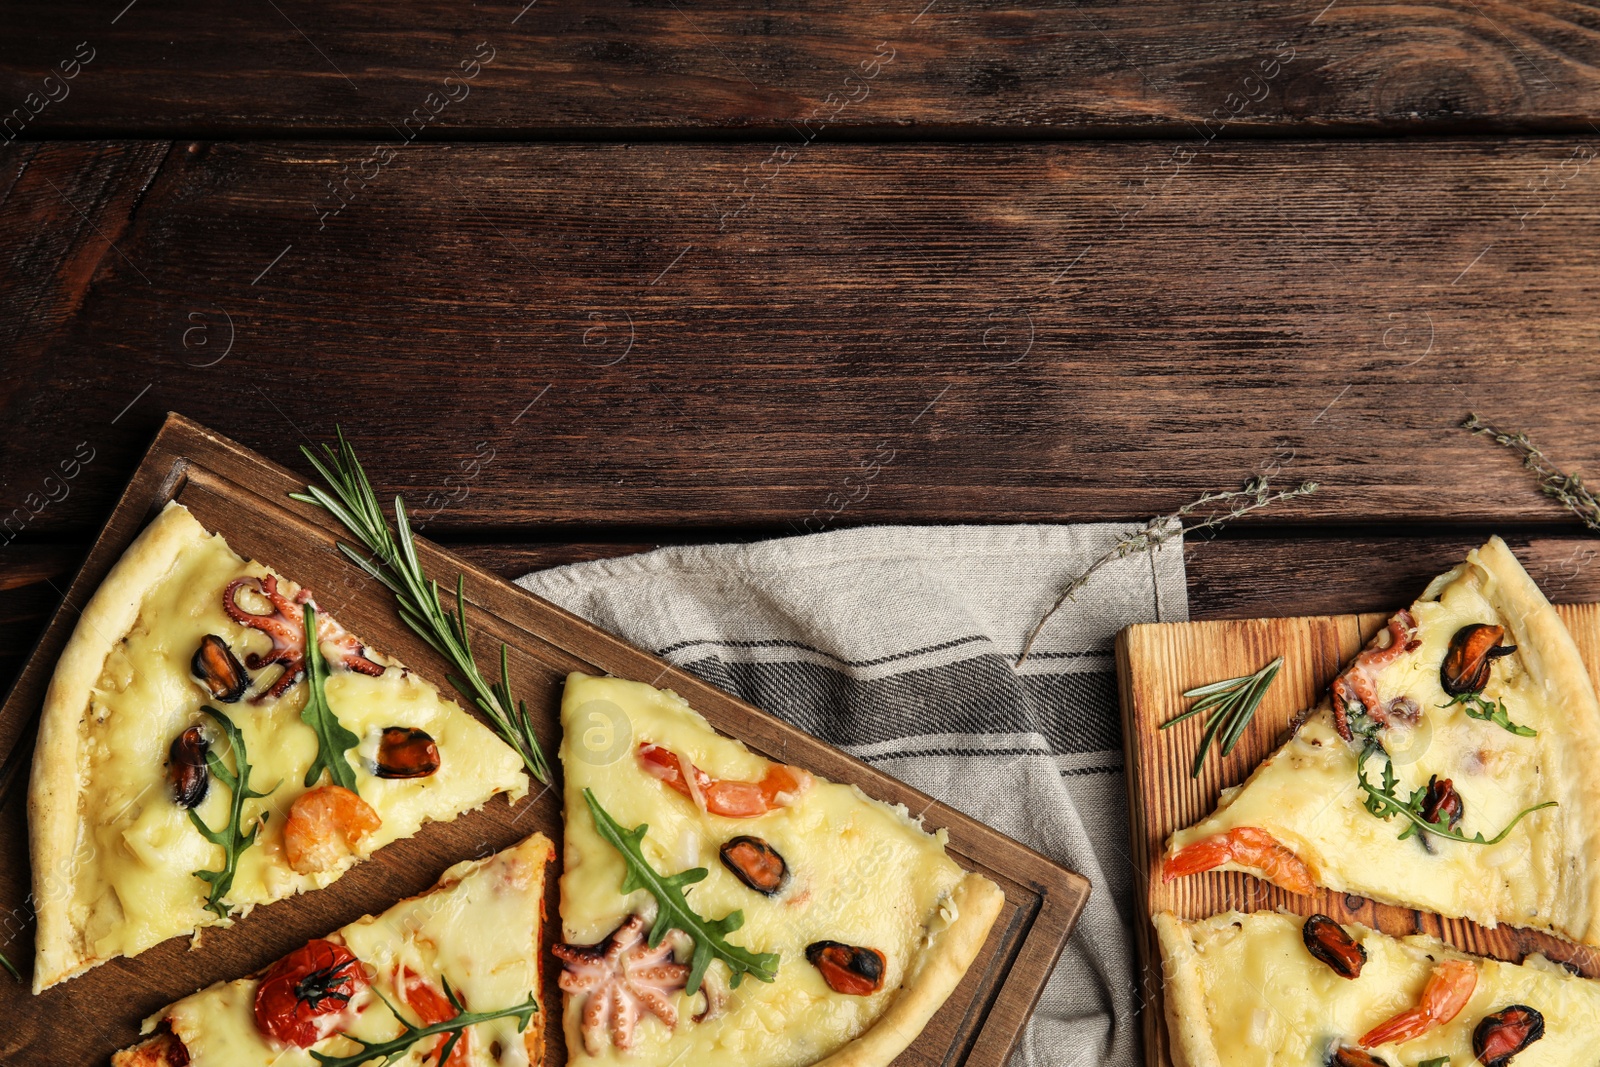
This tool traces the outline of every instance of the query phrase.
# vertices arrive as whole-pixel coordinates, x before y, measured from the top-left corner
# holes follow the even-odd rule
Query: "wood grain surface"
[[[1014,5],[953,0],[778,0],[766,4],[597,1],[580,4],[503,0],[471,5],[274,2],[219,7],[199,0],[35,3],[10,0],[1,9],[0,96],[20,136],[251,136],[314,132],[386,137],[420,110],[425,136],[525,137],[543,134],[756,131],[796,141],[813,134],[1043,136],[1140,130],[1184,137],[1288,130],[1566,129],[1587,133],[1600,77],[1600,19],[1581,5],[1458,0],[1427,5],[1286,0]],[[484,42],[494,56],[468,88],[443,83]],[[862,77],[879,54],[894,57],[871,78]],[[68,81],[59,66],[88,55]]]
[[[437,577],[464,570],[477,647],[487,659],[496,641],[510,644],[510,670],[547,752],[554,753],[559,740],[558,706],[562,681],[572,669],[636,679],[674,688],[715,726],[766,755],[859,785],[871,795],[922,813],[928,827],[948,828],[950,855],[1000,884],[1007,899],[989,939],[958,989],[896,1064],[1001,1067],[1020,1033],[1088,895],[1087,880],[904,784],[472,565],[419,540],[419,554],[426,572]],[[181,417],[171,417],[150,449],[0,712],[0,752],[7,755],[0,781],[0,949],[26,966],[32,954],[25,800],[29,735],[55,662],[82,606],[129,542],[167,499],[177,499],[242,555],[261,560],[317,590],[319,603],[364,638],[442,686],[446,665],[397,619],[390,595],[335,551],[340,531],[325,512],[286,498],[303,480]],[[177,937],[133,959],[116,959],[34,997],[21,982],[0,981],[0,1004],[8,1023],[0,1032],[0,1062],[16,1067],[103,1062],[114,1049],[132,1043],[143,1017],[204,984],[253,972],[309,939],[426,888],[453,862],[506,847],[537,829],[561,843],[560,778],[515,809],[501,800],[387,847],[325,889],[264,907],[227,929],[206,930],[202,952]],[[557,1017],[554,957],[546,957],[546,1015]],[[552,937],[559,931],[557,882],[551,877],[547,902]],[[552,1027],[547,1064],[565,1062],[559,1027]]]
[[[1238,872],[1209,872],[1163,885],[1158,867],[1168,836],[1211,813],[1223,788],[1240,783],[1287,739],[1290,720],[1297,712],[1316,703],[1339,670],[1388,619],[1386,613],[1134,625],[1119,634],[1117,656],[1132,825],[1132,860],[1145,881],[1134,880],[1146,915],[1165,910],[1191,920],[1233,909],[1244,911],[1286,909],[1305,916],[1319,911],[1343,922],[1358,922],[1392,936],[1426,933],[1465,950],[1517,962],[1534,951],[1570,964],[1591,977],[1600,977],[1600,951],[1505,925],[1491,931],[1475,924],[1373,902],[1357,896],[1320,890],[1312,897],[1298,895]],[[1210,753],[1198,779],[1188,772],[1201,727],[1197,719],[1167,731],[1158,727],[1188,707],[1183,691],[1215,680],[1250,673],[1280,653],[1285,663],[1232,754]],[[1153,926],[1143,917],[1137,928],[1142,966],[1144,1042],[1148,1067],[1171,1067],[1162,1003],[1160,957]],[[1600,603],[1558,606],[1592,677],[1600,676]]]
[[[1600,214],[1586,144],[1537,140],[1217,144],[1162,179],[1171,144],[816,146],[765,178],[765,148],[696,145],[414,145],[339,202],[327,182],[360,173],[373,145],[196,143],[175,146],[153,177],[132,159],[98,186],[95,234],[116,235],[60,315],[25,328],[49,341],[20,351],[0,385],[0,418],[27,431],[0,439],[0,519],[18,514],[36,537],[91,530],[166,409],[179,406],[281,462],[344,423],[381,478],[432,516],[430,532],[506,538],[553,526],[808,529],[845,522],[983,522],[1145,518],[1279,463],[1281,480],[1317,479],[1323,492],[1249,517],[1268,522],[1563,522],[1509,453],[1455,428],[1466,410],[1529,432],[1566,468],[1594,468],[1600,449],[1587,416],[1600,399],[1592,357],[1592,295],[1600,280]],[[30,147],[0,209],[6,232],[30,234],[90,205],[51,177],[93,159],[157,150],[79,145]],[[73,245],[42,241],[22,272],[68,271]],[[81,446],[95,454],[57,502],[45,483]]]

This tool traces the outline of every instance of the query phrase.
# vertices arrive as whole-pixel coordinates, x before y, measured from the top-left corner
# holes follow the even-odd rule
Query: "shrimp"
[[[1316,886],[1311,870],[1296,854],[1266,831],[1245,825],[1205,839],[1182,849],[1164,860],[1162,874],[1163,882],[1213,869],[1227,863],[1253,868],[1270,882],[1292,892],[1310,896]]]
[[[643,769],[666,785],[695,801],[696,805],[708,813],[735,818],[757,817],[789,803],[810,785],[811,777],[807,772],[779,764],[772,764],[759,782],[727,781],[714,778],[685,759],[662,747],[646,742],[637,749],[637,759]],[[687,765],[694,779],[687,780],[682,769]]]
[[[360,840],[380,826],[382,821],[377,812],[354,792],[339,786],[330,784],[314,788],[301,795],[291,806],[284,825],[283,842],[285,858],[297,873],[308,874],[329,870],[354,853]]]
[[[1449,1022],[1461,1012],[1474,992],[1477,980],[1477,968],[1471,961],[1447,958],[1435,967],[1423,989],[1418,1005],[1402,1012],[1371,1030],[1360,1039],[1359,1045],[1369,1048],[1385,1044],[1406,1042]]]

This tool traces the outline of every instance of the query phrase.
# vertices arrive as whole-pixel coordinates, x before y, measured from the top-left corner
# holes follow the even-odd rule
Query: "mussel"
[[[172,742],[169,751],[168,776],[176,803],[183,808],[194,808],[205,799],[209,788],[209,772],[206,759],[210,744],[199,725],[184,729]]]
[[[728,840],[719,850],[722,863],[747,887],[766,896],[771,896],[779,892],[788,881],[788,870],[783,855],[760,837],[741,835]]]
[[[241,699],[249,686],[250,680],[245,668],[235,656],[222,637],[208,633],[202,640],[191,661],[191,670],[195,679],[206,688],[212,698],[225,703],[233,703]]]
[[[1545,1024],[1542,1013],[1526,1005],[1514,1004],[1482,1018],[1473,1034],[1473,1048],[1479,1061],[1486,1067],[1504,1067],[1512,1057],[1543,1037]]]
[[[1367,958],[1365,948],[1347,933],[1341,925],[1325,914],[1312,914],[1302,926],[1302,940],[1312,956],[1325,964],[1341,977],[1352,980],[1358,978]]]
[[[837,993],[864,996],[876,992],[882,985],[887,963],[882,952],[877,949],[853,946],[829,940],[811,943],[805,950],[806,959],[820,971],[828,986]]]
[[[436,773],[441,765],[437,746],[430,734],[418,728],[391,726],[382,731],[376,761],[376,775],[388,779],[407,779],[427,777]]]
[[[1362,1049],[1346,1046],[1339,1046],[1332,1051],[1328,1061],[1329,1067],[1391,1067],[1386,1061]]]
[[[1452,638],[1440,669],[1441,684],[1445,692],[1451,696],[1478,693],[1484,689],[1489,678],[1493,660],[1516,651],[1516,646],[1500,644],[1505,634],[1504,627],[1483,623],[1476,623],[1461,627]]]
[[[1431,775],[1424,797],[1422,812],[1423,817],[1432,823],[1453,830],[1460,821],[1464,813],[1464,804],[1459,794],[1454,788],[1451,779],[1441,779]]]

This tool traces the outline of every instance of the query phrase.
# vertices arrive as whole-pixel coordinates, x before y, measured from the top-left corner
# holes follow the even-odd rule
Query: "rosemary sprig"
[[[1503,701],[1487,699],[1480,693],[1464,693],[1454,697],[1438,707],[1446,708],[1456,705],[1461,705],[1463,712],[1470,718],[1481,721],[1488,721],[1517,736],[1528,737],[1537,736],[1537,731],[1530,727],[1512,722]]]
[[[328,704],[325,691],[328,670],[317,640],[316,610],[310,603],[304,606],[305,645],[308,683],[308,696],[301,713],[302,720],[312,727],[318,738],[318,754],[307,772],[304,784],[308,787],[315,786],[325,767],[333,783],[353,792],[357,791],[355,773],[345,753],[359,744],[359,738],[341,723]]]
[[[200,870],[191,873],[210,886],[206,909],[225,919],[231,909],[221,902],[231,889],[241,854],[253,844],[260,828],[259,818],[246,832],[241,817],[246,800],[266,798],[274,789],[258,793],[249,787],[251,768],[242,734],[226,715],[209,706],[203,706],[202,710],[219,725],[234,756],[237,773],[229,771],[213,746],[206,751],[206,760],[209,773],[229,788],[231,793],[228,822],[222,830],[209,829],[193,808],[186,810],[190,821],[206,840],[224,849],[224,866],[220,871]]]
[[[0,966],[3,966],[6,971],[10,973],[15,980],[19,982],[23,980],[20,972],[3,953],[0,953]]]
[[[1185,691],[1183,697],[1198,698],[1193,706],[1183,713],[1159,726],[1162,731],[1200,713],[1210,712],[1191,770],[1191,777],[1198,777],[1210,746],[1220,733],[1223,757],[1229,755],[1252,720],[1266,691],[1282,666],[1283,658],[1279,656],[1253,674],[1208,684]]]
[[[447,1063],[451,1053],[467,1027],[501,1018],[514,1017],[518,1022],[518,1032],[525,1031],[539,1008],[538,1000],[533,994],[523,1003],[499,1010],[479,1012],[467,1012],[447,980],[441,977],[445,995],[458,1013],[450,1019],[424,1026],[413,1023],[374,988],[373,992],[386,1005],[403,1028],[401,1035],[387,1041],[371,1042],[348,1033],[340,1036],[361,1046],[361,1050],[353,1055],[337,1056],[313,1050],[309,1053],[321,1067],[357,1067],[379,1059],[381,1067],[397,1062],[420,1041],[444,1034],[450,1035],[436,1058],[438,1064]]]
[[[1084,587],[1096,572],[1118,559],[1152,550],[1183,533],[1193,534],[1222,526],[1227,522],[1275,502],[1316,493],[1320,486],[1314,482],[1306,482],[1287,490],[1272,491],[1266,475],[1250,478],[1241,489],[1204,493],[1175,512],[1152,519],[1140,530],[1122,537],[1109,549],[1069,582],[1055,601],[1029,633],[1013,667],[1019,667],[1025,662],[1038,638],[1051,618]],[[1183,522],[1202,509],[1210,509],[1204,519],[1185,529]]]
[[[333,492],[309,485],[305,493],[290,493],[293,499],[321,506],[335,516],[365,547],[367,556],[344,544],[338,546],[346,556],[396,594],[400,617],[457,671],[448,680],[485,715],[502,738],[519,754],[529,772],[542,783],[549,783],[549,768],[524,702],[516,701],[510,689],[507,646],[501,645],[499,681],[492,685],[485,680],[473,657],[465,617],[464,575],[458,575],[455,612],[444,610],[437,582],[427,578],[421,568],[402,497],[394,499],[395,529],[391,531],[371,484],[352,448],[339,429],[337,451],[324,443],[321,456],[305,445],[301,450]]]
[[[1373,815],[1386,820],[1395,815],[1405,818],[1408,824],[1398,837],[1403,840],[1420,831],[1464,844],[1493,845],[1503,841],[1520,821],[1530,813],[1558,805],[1557,801],[1549,801],[1523,809],[1495,836],[1487,839],[1479,832],[1470,837],[1450,829],[1446,823],[1430,821],[1422,812],[1426,796],[1426,790],[1407,792],[1400,787],[1394,774],[1392,763],[1379,745],[1366,744],[1357,760],[1358,785],[1367,795],[1364,801],[1367,810]],[[1376,753],[1384,753],[1384,763],[1381,783],[1375,786],[1367,777],[1364,770],[1367,760]]]
[[[687,989],[692,994],[699,989],[704,974],[714,958],[722,960],[730,968],[730,986],[736,988],[746,973],[764,982],[773,982],[781,959],[778,953],[756,953],[728,942],[724,936],[741,928],[745,919],[741,910],[734,910],[718,920],[705,920],[691,908],[682,889],[708,877],[707,868],[697,867],[668,876],[656,872],[643,855],[640,844],[649,827],[645,823],[627,831],[604,810],[590,788],[583,792],[600,835],[623,855],[627,871],[620,891],[625,895],[644,888],[657,900],[658,912],[648,938],[650,947],[658,946],[671,928],[682,930],[695,943]]]
[[[1544,494],[1560,502],[1592,530],[1600,531],[1600,498],[1586,486],[1581,476],[1567,473],[1551,463],[1542,451],[1534,445],[1525,433],[1509,434],[1483,422],[1476,414],[1469,412],[1460,425],[1473,433],[1487,436],[1521,456],[1525,467],[1537,474],[1540,488]]]

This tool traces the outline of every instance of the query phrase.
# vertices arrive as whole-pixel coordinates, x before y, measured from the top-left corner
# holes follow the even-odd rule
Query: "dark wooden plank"
[[[328,131],[397,139],[410,129],[426,136],[513,136],[578,130],[746,130],[797,140],[812,133],[865,132],[1057,136],[1135,129],[1191,137],[1300,128],[1408,131],[1477,127],[1587,130],[1600,77],[1600,21],[1585,7],[1456,0],[1430,5],[1283,0],[1012,5],[952,0],[780,0],[764,4],[599,0],[576,6],[509,0],[473,5],[278,2],[220,7],[191,0],[37,3],[8,0],[0,15],[0,85],[13,136],[209,136]],[[491,58],[470,82],[444,82],[477,54]]]
[[[510,669],[547,752],[557,745],[560,683],[572,669],[650,681],[679,691],[714,726],[770,757],[778,755],[831,778],[858,784],[870,794],[923,813],[928,826],[947,828],[951,856],[992,878],[1006,894],[1006,906],[961,985],[897,1062],[913,1067],[999,1067],[1004,1064],[1088,896],[1087,880],[961,813],[561,610],[422,540],[417,552],[429,574],[465,571],[479,647],[487,658],[495,641],[510,644]],[[113,961],[33,997],[19,984],[0,981],[0,1002],[9,1024],[0,1035],[0,1058],[19,1067],[103,1061],[111,1050],[134,1039],[139,1018],[198,987],[259,968],[299,943],[425,887],[449,862],[509,845],[537,828],[560,841],[560,788],[542,791],[515,810],[499,801],[391,845],[326,889],[274,904],[228,929],[207,931],[203,953],[178,937],[136,958]],[[261,559],[317,589],[321,604],[368,640],[439,684],[447,668],[396,616],[390,596],[334,549],[341,531],[326,513],[288,498],[300,479],[180,416],[166,421],[0,711],[0,752],[21,751],[77,612],[146,521],[167,499],[177,499],[243,555]],[[0,784],[0,912],[13,919],[0,947],[28,959],[25,791]],[[550,1064],[564,1063],[559,1034],[550,1034]],[[552,878],[546,904],[555,916],[556,886]],[[63,1017],[83,1024],[62,1028]]]
[[[1191,620],[1240,619],[1297,615],[1393,611],[1415,600],[1431,579],[1458,563],[1469,550],[1485,542],[1492,531],[1456,532],[1445,530],[1418,536],[1317,536],[1312,530],[1298,535],[1191,540],[1184,547]],[[1600,540],[1591,535],[1534,535],[1506,532],[1503,537],[1550,600],[1578,603],[1600,602]]]
[[[327,179],[358,171],[371,146],[216,143],[174,149],[112,256],[102,256],[76,317],[41,354],[22,353],[0,385],[8,425],[28,428],[0,441],[0,521],[85,443],[97,453],[65,499],[31,520],[39,533],[86,532],[103,513],[167,408],[184,410],[303,470],[296,446],[347,425],[386,493],[402,489],[434,533],[503,536],[552,525],[690,530],[731,524],[777,531],[853,522],[1140,519],[1290,457],[1281,478],[1322,481],[1320,495],[1262,511],[1250,521],[1561,521],[1507,452],[1453,427],[1468,409],[1532,433],[1562,465],[1594,470],[1600,451],[1588,414],[1600,401],[1592,360],[1593,295],[1600,282],[1600,213],[1587,141],[1534,140],[1215,144],[1164,184],[1129,187],[1173,152],[1170,144],[815,146],[746,196],[740,186],[765,156],[754,146],[417,145],[396,157],[335,216]],[[5,231],[38,225],[31,207],[9,198]],[[33,167],[82,150],[41,147]]]

